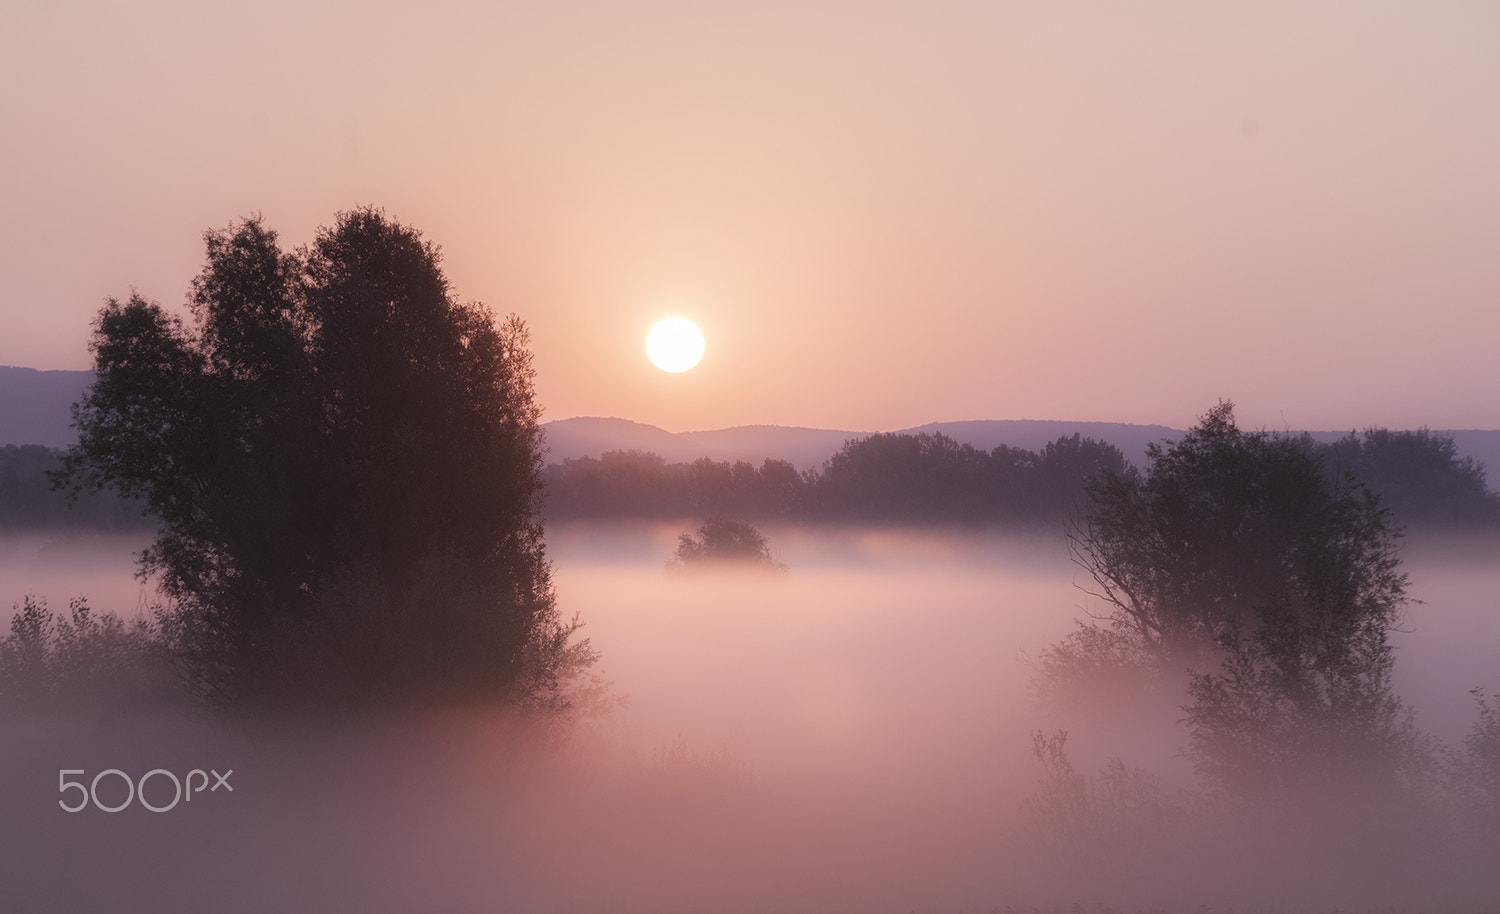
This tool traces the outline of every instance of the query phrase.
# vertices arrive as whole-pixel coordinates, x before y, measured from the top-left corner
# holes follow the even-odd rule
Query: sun
[[[646,340],[647,353],[652,363],[662,370],[675,373],[683,372],[695,366],[701,360],[705,347],[704,336],[693,323],[683,318],[669,318],[658,323],[651,329]]]

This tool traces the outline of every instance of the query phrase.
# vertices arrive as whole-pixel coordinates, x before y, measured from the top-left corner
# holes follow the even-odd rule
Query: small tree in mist
[[[1174,445],[1150,447],[1148,469],[1137,478],[1107,473],[1089,486],[1090,508],[1069,533],[1075,559],[1088,572],[1108,614],[1043,656],[1043,671],[1057,676],[1088,668],[1090,659],[1112,668],[1135,661],[1167,678],[1188,674],[1190,751],[1202,772],[1226,786],[1253,791],[1318,774],[1347,778],[1359,770],[1410,771],[1417,739],[1404,708],[1391,692],[1392,650],[1387,637],[1406,602],[1406,576],[1399,570],[1398,533],[1368,490],[1347,477],[1331,478],[1308,443],[1284,435],[1242,432],[1234,424],[1231,403],[1223,402]]]
[[[735,566],[785,572],[785,566],[775,561],[770,552],[768,540],[748,522],[712,517],[693,534],[683,533],[679,535],[679,543],[669,567],[679,569],[718,566]]]
[[[220,706],[339,705],[442,696],[499,698],[527,704],[557,703],[561,679],[593,658],[585,642],[575,644],[555,605],[537,509],[542,482],[541,442],[525,326],[514,316],[497,323],[482,305],[457,300],[441,270],[438,248],[375,209],[344,212],[307,247],[287,252],[258,217],[206,235],[207,263],[190,290],[192,324],[137,295],[106,303],[91,341],[97,379],[73,410],[80,441],[66,456],[60,481],[82,490],[108,487],[143,499],[162,527],[141,560],[142,574],[156,574],[170,600],[163,633],[193,688]]]

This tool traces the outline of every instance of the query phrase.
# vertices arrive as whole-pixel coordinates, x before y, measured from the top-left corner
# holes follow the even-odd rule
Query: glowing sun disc
[[[670,372],[683,372],[695,366],[701,360],[705,347],[703,335],[693,323],[683,318],[671,318],[658,322],[647,335],[646,346],[649,359],[660,369]]]

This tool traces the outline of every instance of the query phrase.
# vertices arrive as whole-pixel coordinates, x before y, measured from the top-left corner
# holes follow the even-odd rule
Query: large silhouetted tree
[[[1088,572],[1108,614],[1045,656],[1055,674],[1136,663],[1170,675],[1188,672],[1192,750],[1201,770],[1228,786],[1250,789],[1320,773],[1343,777],[1373,765],[1389,773],[1409,762],[1413,737],[1402,706],[1391,692],[1392,650],[1388,637],[1406,601],[1406,578],[1399,568],[1396,531],[1370,491],[1348,477],[1330,475],[1310,442],[1288,436],[1238,430],[1229,403],[1221,403],[1172,446],[1151,446],[1147,470],[1138,477],[1107,473],[1090,486],[1090,507],[1071,533],[1075,557]]]
[[[367,208],[342,214],[307,247],[287,252],[258,217],[206,235],[207,263],[191,287],[191,323],[138,296],[106,303],[91,342],[97,379],[74,409],[79,442],[65,457],[63,478],[78,488],[112,487],[143,499],[162,527],[140,561],[173,601],[165,619],[175,654],[193,686],[220,705],[336,704],[463,695],[531,702],[556,700],[559,677],[591,656],[585,643],[570,646],[571,627],[558,620],[537,512],[542,480],[540,436],[525,326],[514,315],[498,323],[482,305],[458,301],[441,270],[439,250],[416,231]]]

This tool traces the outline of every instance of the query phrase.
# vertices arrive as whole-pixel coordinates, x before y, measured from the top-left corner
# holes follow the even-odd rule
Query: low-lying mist
[[[19,603],[25,594],[34,594],[62,607],[76,597],[86,597],[94,606],[123,615],[135,615],[149,600],[153,590],[135,578],[136,554],[151,542],[152,530],[125,533],[89,531],[0,531],[0,616],[8,619],[12,603]]]
[[[17,910],[214,911],[982,911],[1039,907],[1135,910],[1379,908],[1484,909],[1500,897],[1480,847],[1442,844],[1433,812],[1364,796],[1311,797],[1295,811],[1229,810],[1211,822],[1182,749],[1181,695],[1163,695],[1157,707],[1042,708],[1031,696],[1032,659],[1092,610],[1061,536],[761,526],[786,574],[668,574],[665,567],[683,525],[566,525],[548,531],[559,603],[603,654],[585,713],[562,744],[501,713],[472,709],[343,721],[218,720],[188,703],[0,715],[0,909]],[[1500,566],[1494,544],[1425,541],[1408,546],[1414,604],[1399,635],[1396,685],[1428,733],[1455,746],[1475,717],[1470,688],[1498,688]],[[42,539],[8,541],[0,566],[8,603],[31,591],[60,605],[83,593],[96,608],[130,615],[143,603],[129,566],[139,538]],[[157,769],[233,774],[162,813],[122,802],[126,785]],[[1045,782],[1058,773],[1032,755],[1034,734],[1067,733],[1067,760],[1081,780]],[[156,774],[142,789],[155,806],[173,800],[171,780]],[[82,812],[65,781],[91,782],[108,768]]]

